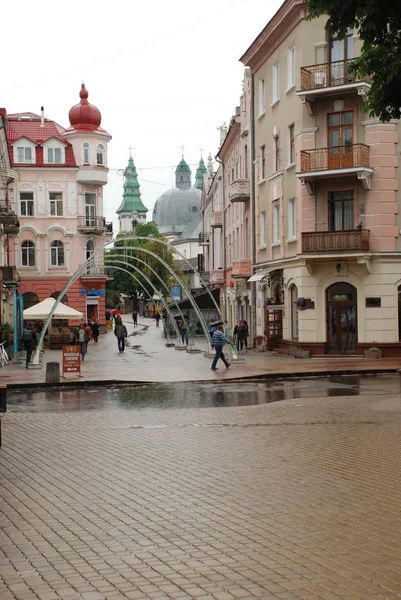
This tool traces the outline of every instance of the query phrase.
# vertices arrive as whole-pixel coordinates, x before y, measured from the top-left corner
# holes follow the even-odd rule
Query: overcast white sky
[[[152,216],[152,209],[158,196],[172,186],[174,168],[181,158],[181,145],[185,146],[185,158],[192,168],[193,180],[202,147],[205,161],[209,152],[216,153],[219,140],[218,126],[229,121],[239,100],[244,67],[237,61],[281,4],[281,0],[170,0],[132,1],[116,0],[112,2],[86,0],[63,2],[22,0],[16,5],[10,2],[2,7],[2,37],[3,54],[9,58],[3,61],[0,82],[0,103],[9,113],[27,111],[39,113],[41,104],[45,106],[45,115],[65,127],[69,127],[68,110],[78,102],[80,86],[83,80],[89,92],[89,101],[97,106],[102,114],[102,126],[113,136],[109,146],[109,182],[105,189],[105,220],[117,222],[115,211],[121,202],[122,180],[116,170],[125,168],[129,155],[129,145],[138,171],[143,203],[149,208],[148,221]]]

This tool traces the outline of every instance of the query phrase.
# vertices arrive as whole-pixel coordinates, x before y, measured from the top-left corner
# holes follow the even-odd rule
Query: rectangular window
[[[245,145],[244,150],[244,176],[246,180],[248,177],[248,149],[247,145]]]
[[[33,192],[20,192],[20,212],[21,216],[34,216],[34,211]]]
[[[32,163],[32,148],[30,147],[17,147],[17,162],[20,163]]]
[[[96,194],[86,193],[85,196],[85,220],[86,226],[95,226],[96,222]]]
[[[288,239],[295,239],[296,237],[296,204],[294,199],[288,201]]]
[[[280,209],[279,205],[273,205],[273,244],[276,244],[280,242]]]
[[[259,242],[260,247],[265,247],[266,245],[266,215],[265,211],[260,213],[259,222],[259,232],[260,244]]]
[[[50,195],[50,215],[53,216],[63,216],[63,194],[59,192],[50,192],[49,197]]]
[[[279,137],[277,134],[274,138],[274,158],[273,156],[274,162],[274,171],[278,171],[280,167],[280,161],[279,157],[280,151],[279,141]]]
[[[260,173],[261,177],[260,178],[261,180],[265,180],[266,174],[266,166],[265,149],[265,145],[264,145],[260,148],[261,154],[260,158],[261,162],[260,164],[261,166]]]
[[[278,63],[274,65],[273,64],[272,77],[272,104],[276,103],[279,99],[279,87],[280,83],[279,70],[279,65]]]
[[[289,90],[295,86],[295,46],[290,47],[292,48],[288,48],[287,55],[287,90]]]
[[[353,230],[355,225],[354,222],[354,190],[347,190],[343,191],[328,192],[328,222],[329,230],[332,231]]]
[[[288,164],[291,165],[295,163],[295,128],[294,124],[293,124],[288,127]]]
[[[60,164],[62,162],[61,157],[62,156],[61,152],[61,148],[48,148],[47,151],[47,162],[50,163]]]
[[[265,110],[265,82],[263,78],[259,79],[258,86],[258,115],[260,116],[264,114]]]

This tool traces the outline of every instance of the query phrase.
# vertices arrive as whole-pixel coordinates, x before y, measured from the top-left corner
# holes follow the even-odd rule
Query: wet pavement
[[[195,337],[195,346],[199,353],[193,354],[166,347],[162,327],[156,328],[153,319],[140,319],[139,326],[135,329],[128,315],[122,315],[129,333],[127,350],[122,354],[118,354],[116,339],[112,332],[100,336],[98,345],[89,344],[88,353],[82,366],[82,378],[69,375],[60,381],[65,385],[77,384],[82,385],[102,382],[106,385],[124,382],[157,382],[161,383],[185,381],[223,381],[236,379],[265,377],[314,375],[323,374],[353,372],[396,372],[401,366],[401,358],[379,359],[381,360],[346,357],[326,357],[310,359],[295,359],[289,356],[250,349],[240,353],[241,364],[233,362],[228,371],[221,362],[218,371],[211,371],[211,359],[203,356],[208,347],[203,337]],[[37,369],[31,368],[27,370],[21,361],[20,365],[13,363],[0,369],[0,383],[13,387],[42,385],[45,381],[46,367]],[[62,363],[62,350],[45,350],[43,363],[52,362]],[[230,349],[226,351],[230,359]]]
[[[264,382],[241,381],[189,383],[66,390],[16,390],[9,393],[9,410],[3,420],[3,445],[0,451],[0,599],[169,600],[272,600],[401,599],[401,519],[400,515],[401,423],[400,379],[398,375],[351,376]]]

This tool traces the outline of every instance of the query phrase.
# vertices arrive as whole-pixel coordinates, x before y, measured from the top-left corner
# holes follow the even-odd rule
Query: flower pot
[[[365,355],[365,358],[377,359],[382,358],[382,351],[380,350],[365,350],[364,357]]]

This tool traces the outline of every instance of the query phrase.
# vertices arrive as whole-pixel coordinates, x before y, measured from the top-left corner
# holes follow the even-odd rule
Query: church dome
[[[153,212],[153,220],[156,224],[161,234],[175,234],[179,235],[187,225],[201,213],[201,192],[196,188],[181,189],[179,188],[171,188],[162,194],[156,202]]]
[[[99,128],[101,121],[101,114],[98,108],[88,102],[88,92],[83,83],[79,94],[80,98],[80,103],[72,107],[69,112],[69,118],[71,126],[76,130],[89,132],[94,131]]]

